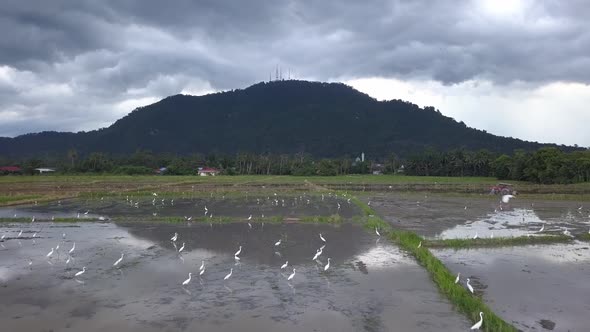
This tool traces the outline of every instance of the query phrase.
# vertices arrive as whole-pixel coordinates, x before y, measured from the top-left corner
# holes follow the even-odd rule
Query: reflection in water
[[[474,221],[465,224],[457,225],[452,228],[442,231],[436,238],[446,239],[465,238],[472,238],[476,233],[480,238],[497,237],[514,237],[539,234],[542,228],[542,234],[561,233],[566,229],[580,229],[581,223],[576,222],[572,214],[568,211],[563,219],[547,221],[539,218],[534,210],[520,208],[516,208],[512,210],[496,211]]]
[[[478,289],[483,290],[484,300],[501,316],[523,330],[542,330],[541,322],[545,320],[555,323],[555,330],[564,331],[587,331],[587,317],[590,307],[590,286],[588,282],[589,273],[587,267],[590,262],[587,243],[579,243],[564,245],[544,245],[520,247],[459,250],[435,250],[434,253],[455,273],[460,272],[463,276],[475,278],[479,285]]]
[[[7,249],[0,251],[0,276],[5,287],[0,288],[0,324],[8,330],[66,329],[92,331],[104,330],[131,331],[192,330],[225,331],[234,328],[244,331],[276,330],[291,331],[337,328],[343,331],[363,330],[369,316],[374,330],[431,331],[463,329],[470,324],[442,299],[423,270],[396,248],[386,243],[374,245],[374,235],[366,233],[359,226],[344,224],[337,227],[326,225],[270,224],[250,232],[246,224],[201,225],[124,225],[85,223],[73,228],[66,224],[39,230],[37,225],[21,225],[27,231],[38,231],[41,237],[36,247],[27,239],[21,248],[12,240],[5,242]],[[59,243],[61,248],[70,248],[76,241],[75,261],[65,264],[68,255],[50,258],[51,264],[34,264],[32,270],[27,264],[28,256],[35,261],[42,260],[49,249]],[[310,258],[323,243],[318,236],[320,232],[327,237],[323,258],[331,257],[331,266],[328,272]],[[169,238],[178,231],[179,240],[186,243],[186,249],[179,255]],[[194,282],[181,286],[190,271],[195,278],[204,260],[207,271]],[[240,265],[235,266],[234,254],[237,246],[242,246]],[[282,235],[281,257],[275,256],[275,243]],[[72,278],[83,266],[89,267],[83,278]],[[125,254],[120,267],[114,267],[112,263],[121,257],[121,252]],[[289,268],[283,273],[279,267],[289,259]],[[287,280],[292,268],[297,270],[291,281]],[[17,319],[23,311],[27,312],[27,319]],[[232,267],[233,275],[227,280],[223,280]],[[61,233],[67,230],[67,237],[62,240]],[[402,298],[405,306],[397,305]]]

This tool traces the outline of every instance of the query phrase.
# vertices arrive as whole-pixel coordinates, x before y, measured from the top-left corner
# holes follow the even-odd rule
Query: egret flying
[[[502,203],[508,204],[511,201],[509,200],[515,197],[515,196],[509,194],[507,195],[503,195],[501,199]]]

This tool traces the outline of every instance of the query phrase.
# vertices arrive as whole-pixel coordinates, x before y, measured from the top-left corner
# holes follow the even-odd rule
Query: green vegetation
[[[6,205],[12,203],[12,204],[17,203],[25,203],[32,202],[39,199],[43,198],[43,196],[41,195],[24,195],[19,194],[15,195],[0,195],[0,205]]]
[[[424,240],[422,244],[426,247],[439,248],[457,248],[455,249],[463,248],[486,247],[514,246],[517,245],[541,244],[558,243],[564,243],[573,241],[573,238],[563,235],[536,235],[534,236],[507,237],[501,238],[455,239],[435,240]]]
[[[480,298],[471,294],[462,286],[454,283],[455,278],[442,262],[438,259],[424,246],[418,247],[419,243],[424,240],[419,236],[412,232],[395,230],[386,222],[379,218],[375,212],[368,206],[357,198],[353,196],[352,201],[363,210],[367,218],[365,227],[372,229],[376,227],[379,229],[382,236],[386,236],[403,249],[412,254],[416,259],[428,272],[439,289],[458,309],[464,313],[474,322],[478,320],[480,311],[484,313],[484,322],[482,328],[483,331],[516,331],[516,329],[490,310]]]

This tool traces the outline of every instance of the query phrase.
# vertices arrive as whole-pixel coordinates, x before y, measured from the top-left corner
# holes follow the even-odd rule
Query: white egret
[[[545,225],[543,224],[540,230],[539,231],[539,232],[543,232],[545,228]]]
[[[86,271],[86,267],[83,267],[83,269],[75,274],[76,277],[81,275],[85,273]]]
[[[377,226],[375,229],[375,233],[380,237],[381,236],[379,232]]]
[[[75,242],[74,242],[72,247],[69,251],[69,254],[72,254],[74,252],[76,244],[75,246]]]
[[[71,256],[68,256],[68,257],[65,263],[68,264],[69,264],[70,260],[71,260]]]
[[[514,198],[514,196],[509,194],[507,195],[503,195],[501,199],[502,203],[508,204],[509,203],[511,198]]]
[[[564,231],[563,232],[564,235],[569,237],[573,237],[573,236],[570,231],[569,231],[567,227],[566,227]]]
[[[37,233],[36,232],[33,234],[33,238],[36,238],[37,237]]]
[[[187,221],[191,221],[192,220],[192,216],[189,216],[187,219]]]
[[[204,274],[205,270],[204,266],[200,271],[199,276],[202,276]]]
[[[289,281],[292,280],[296,273],[296,269],[294,267],[293,269],[293,273],[289,275],[290,276],[286,279]]]
[[[316,252],[316,253],[312,259],[314,261],[322,254],[322,250],[319,250],[319,248]]]
[[[170,240],[174,242],[177,241],[178,237],[178,233],[175,232],[174,235]]]
[[[477,239],[478,237],[478,233],[476,230],[475,236],[474,234],[473,239]]]
[[[52,256],[54,252],[54,248],[51,248],[51,251],[45,256],[47,257],[51,257]]]
[[[234,256],[234,258],[236,261],[240,261],[241,260],[239,256]],[[236,265],[238,265],[238,262],[236,262]]]
[[[474,290],[470,283],[470,279],[468,277],[467,280],[466,284],[469,290],[473,295],[474,291]]]
[[[184,241],[181,247],[178,251],[178,253],[180,253],[184,250],[185,246],[185,245]]]
[[[273,245],[278,246],[281,244],[282,239],[280,239]]]
[[[56,244],[55,250],[58,251],[60,246],[59,243],[57,246]]]
[[[21,229],[17,236],[17,238],[20,238],[23,232]]]
[[[35,216],[33,216],[31,220],[31,222],[34,222],[35,220]]]
[[[475,324],[471,327],[471,330],[479,330],[481,328],[483,321],[483,312],[479,312],[480,320]]]
[[[84,215],[88,215],[89,213],[88,209],[84,214]]]
[[[494,235],[493,230],[490,235],[490,239],[493,239],[494,237]]]
[[[204,260],[202,260],[202,263],[199,269],[200,271],[204,270],[205,267]]]
[[[288,261],[286,261],[280,268],[281,270],[287,268],[288,264]]]
[[[248,221],[252,220],[252,215],[250,215],[247,219]]]
[[[422,244],[422,241],[420,241],[417,247],[417,248],[421,248]]]
[[[233,272],[233,268],[230,268],[230,273],[225,276],[224,279],[225,280],[227,280],[232,276]]]
[[[0,239],[0,241],[3,241],[6,235],[4,234],[3,234]]]
[[[153,196],[157,196],[157,193],[153,192],[152,194]]]
[[[77,218],[80,218],[80,213],[78,211],[77,216]]]
[[[99,216],[98,220],[100,221],[104,221],[107,219],[103,216]]]
[[[122,260],[124,256],[124,253],[122,253],[120,258],[116,261],[114,262],[113,266],[116,266],[121,263]]]
[[[248,224],[248,225],[250,229],[252,229],[252,225],[249,221]]]
[[[321,232],[319,235],[320,239],[324,242],[326,242],[326,239],[322,236]]]
[[[457,275],[454,283],[456,284],[459,283],[460,279],[460,271]]]
[[[242,246],[239,246],[239,250],[233,255],[236,256],[236,257],[241,254],[242,248]]]
[[[330,265],[330,258],[328,258],[328,262],[326,265],[325,264],[324,271],[327,271],[329,269]]]
[[[187,279],[184,281],[182,283],[183,286],[188,284],[189,283],[190,283],[192,276],[192,272],[189,272],[189,276],[188,279]]]

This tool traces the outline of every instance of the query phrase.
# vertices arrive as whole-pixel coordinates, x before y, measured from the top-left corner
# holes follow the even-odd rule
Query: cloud
[[[297,78],[350,81],[378,77],[412,84],[417,91],[408,100],[421,105],[423,94],[457,93],[454,104],[433,104],[438,108],[467,122],[504,135],[504,128],[512,128],[509,135],[518,137],[527,131],[494,119],[495,110],[472,102],[472,90],[460,87],[479,84],[491,97],[485,100],[513,109],[507,118],[520,119],[521,92],[532,99],[535,94],[544,95],[535,99],[569,108],[571,122],[578,122],[580,103],[587,101],[587,89],[582,87],[590,82],[590,29],[590,8],[584,0],[562,1],[515,0],[504,2],[490,0],[468,1],[438,1],[374,0],[370,5],[353,0],[335,1],[254,0],[248,2],[223,0],[175,1],[173,5],[156,0],[111,1],[30,1],[6,0],[0,10],[0,108],[0,135],[16,135],[37,130],[87,130],[107,125],[133,109],[122,109],[177,93],[201,93],[243,87],[268,78],[277,64]],[[590,145],[588,137],[556,137],[548,133],[540,141],[555,140]],[[562,98],[577,83],[582,91],[571,96],[577,100]],[[490,122],[470,120],[476,111]],[[373,85],[372,95],[383,88]]]

